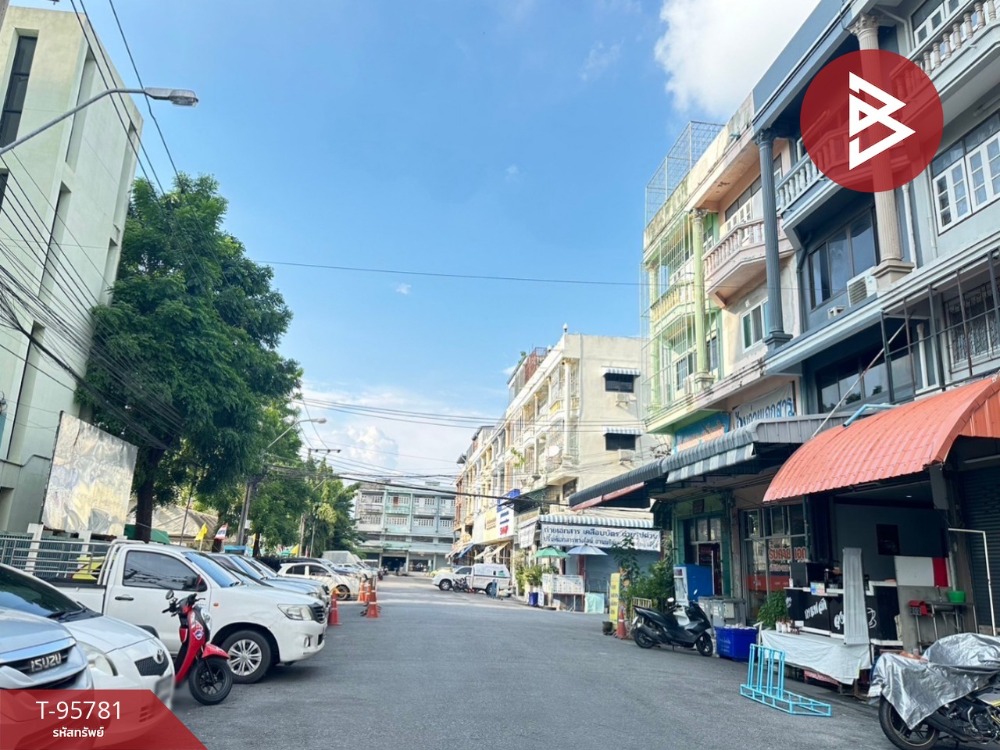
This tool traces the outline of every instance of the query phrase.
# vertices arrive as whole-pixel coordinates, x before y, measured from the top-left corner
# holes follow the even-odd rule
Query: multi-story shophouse
[[[421,486],[409,482],[404,484],[388,480],[383,483],[361,483],[354,501],[356,528],[364,539],[361,546],[366,557],[391,570],[414,572],[425,572],[443,566],[452,548],[455,511],[455,492],[453,488],[428,482]]]
[[[515,564],[518,550],[524,560],[540,546],[577,546],[565,540],[593,535],[593,529],[614,528],[607,539],[643,528],[651,538],[652,516],[643,512],[601,512],[581,516],[569,513],[568,499],[582,483],[593,484],[653,458],[660,443],[644,434],[639,397],[641,345],[640,339],[572,334],[565,331],[557,345],[524,353],[508,383],[510,402],[498,425],[479,429],[462,461],[460,504],[472,511],[463,517],[462,536],[455,548],[455,560],[484,560]],[[604,591],[612,563],[610,554],[586,565],[588,590]],[[642,562],[648,563],[658,558],[659,546],[644,538]],[[580,570],[576,559],[567,563],[566,572]]]
[[[4,321],[0,329],[0,529],[22,531],[39,520],[61,414],[87,419],[75,397],[77,383],[84,375],[91,346],[91,309],[107,303],[116,275],[142,120],[132,99],[109,95],[6,152],[0,175],[0,264],[4,269]],[[124,86],[87,20],[68,12],[12,7],[7,10],[0,33],[0,49],[3,107],[0,116],[0,146],[7,146],[103,91]]]
[[[751,400],[750,424],[741,427],[740,408],[730,399],[718,411],[730,413],[729,432],[636,471],[661,518],[684,510],[709,516],[685,528],[676,554],[699,562],[702,544],[712,545],[712,510],[725,510],[719,532],[732,564],[721,580],[723,594],[748,600],[752,612],[766,593],[802,583],[793,563],[810,562],[825,570],[839,570],[845,549],[860,549],[871,596],[905,614],[892,638],[916,648],[918,621],[908,616],[911,599],[942,602],[945,587],[967,591],[967,604],[957,607],[957,621],[923,615],[922,638],[954,628],[992,627],[993,594],[986,582],[986,540],[992,569],[1000,565],[999,385],[984,376],[997,372],[1000,323],[996,268],[1000,182],[1000,22],[998,3],[949,0],[894,2],[823,0],[751,93],[751,130],[720,150],[721,160],[708,151],[688,179],[686,209],[718,210],[711,193],[730,186],[693,177],[700,170],[722,175],[739,163],[739,143],[755,146],[761,189],[763,273],[733,278],[728,298],[710,248],[704,262],[705,303],[741,316],[733,345],[754,340],[759,329],[751,312],[762,298],[763,358],[736,389],[792,388],[791,409]],[[820,68],[838,56],[861,48],[898,52],[923,67],[941,96],[945,119],[944,141],[930,167],[903,188],[873,195],[845,190],[822,175],[802,146],[799,117],[805,90]],[[698,419],[717,387],[710,357],[703,356],[690,394],[672,399],[663,413],[676,424]],[[625,476],[582,491],[572,501],[578,507],[620,493],[603,505],[631,502],[623,491],[637,478]],[[757,239],[751,236],[720,252],[752,267]],[[702,217],[702,237],[725,248],[725,235]],[[679,498],[700,482],[704,489],[687,510]],[[722,322],[724,362],[736,367]],[[757,504],[739,485],[756,484]],[[827,631],[843,626],[832,613]],[[695,214],[692,253],[699,223]],[[706,192],[692,183],[713,185]]]

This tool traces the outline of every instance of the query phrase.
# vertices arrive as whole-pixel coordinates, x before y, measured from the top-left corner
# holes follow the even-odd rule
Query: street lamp
[[[106,90],[85,101],[77,106],[7,145],[0,148],[0,155],[4,154],[85,108],[104,97],[113,94],[134,94],[147,96],[152,99],[169,101],[178,106],[194,106],[199,102],[195,93],[189,90],[146,87],[148,88],[117,88]]]
[[[246,542],[245,537],[249,510],[253,488],[256,480],[252,479],[247,484],[244,502],[241,514],[238,539],[241,545],[245,545]],[[265,452],[276,444],[282,437],[302,423],[311,423],[323,424],[327,421],[325,417],[321,417],[316,419],[304,419],[298,420],[291,425],[285,430],[275,439],[265,447],[263,452]]]

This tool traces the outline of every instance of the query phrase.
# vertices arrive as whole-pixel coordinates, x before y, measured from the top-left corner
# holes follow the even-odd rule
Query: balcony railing
[[[1000,22],[1000,0],[941,0],[938,7],[929,15],[927,20],[914,31],[918,45],[912,57],[928,75],[932,76],[947,64],[965,48],[973,45],[984,32]]]
[[[823,175],[808,155],[797,163],[779,183],[776,188],[776,207],[779,212],[792,205],[799,197],[820,180]]]
[[[671,289],[652,305],[650,312],[651,324],[656,325],[666,318],[681,305],[693,304],[694,297],[693,292],[693,285],[689,282],[674,284]]]
[[[764,223],[761,218],[736,226],[705,256],[705,267],[706,287],[710,290],[725,281],[731,270],[738,266],[741,260],[752,261],[763,260],[764,232]]]

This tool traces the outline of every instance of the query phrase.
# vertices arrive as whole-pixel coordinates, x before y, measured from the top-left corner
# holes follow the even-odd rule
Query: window
[[[604,375],[605,381],[605,392],[615,392],[634,393],[634,386],[635,376],[631,374],[608,373]]]
[[[620,450],[635,450],[637,436],[621,434],[607,433],[605,436],[605,447],[607,451]]]
[[[409,520],[407,516],[399,515],[390,515],[386,517],[386,522],[388,526],[402,526],[404,527],[409,525]]]
[[[801,504],[741,512],[744,552],[744,573],[751,617],[754,617],[770,592],[779,591],[790,585],[791,562],[806,562],[808,558],[804,510]]]
[[[194,591],[199,574],[183,562],[167,555],[144,551],[127,551],[123,577],[123,585],[129,587],[171,589],[175,590]]]
[[[754,307],[741,317],[743,347],[745,351],[764,340],[767,316],[767,301],[765,300]]]
[[[697,367],[696,354],[693,350],[678,356],[674,364],[676,379],[676,390],[680,392],[683,391],[685,382],[690,374],[694,373]]]
[[[714,372],[718,371],[720,366],[719,349],[719,341],[717,336],[712,336],[708,342],[708,367],[710,372]]]
[[[425,517],[419,517],[414,520],[414,525],[420,527],[431,527],[435,526],[435,521],[433,518]]]
[[[957,297],[945,303],[945,309],[949,333],[948,338],[951,364],[953,368],[967,363],[969,359],[992,356],[997,352],[1000,336],[997,327],[996,306],[990,282],[965,292],[961,301]]]
[[[878,262],[878,255],[873,214],[871,210],[866,211],[832,234],[827,240],[811,250],[808,256],[807,269],[810,293],[809,302],[814,309],[831,298],[846,292],[848,280],[875,266]]]
[[[25,99],[29,75],[35,50],[37,38],[22,36],[18,38],[10,79],[2,113],[0,117],[0,147],[8,145],[16,140]]]
[[[939,230],[944,231],[963,219],[1000,198],[1000,113],[995,113],[936,158],[931,165],[935,209],[938,219]]]
[[[378,525],[381,521],[381,516],[377,515],[363,515],[361,518],[361,523],[368,525]]]
[[[761,180],[759,176],[749,188],[727,207],[724,213],[724,224],[721,233],[725,233],[738,225],[762,216]],[[780,160],[777,167],[780,171]]]
[[[928,0],[917,9],[912,17],[912,21],[914,40],[914,45],[919,46],[928,41],[934,33],[942,29],[947,21],[958,11],[962,4],[962,0]]]
[[[286,574],[289,575],[308,575],[308,566],[300,564],[301,565],[293,565],[288,568]]]

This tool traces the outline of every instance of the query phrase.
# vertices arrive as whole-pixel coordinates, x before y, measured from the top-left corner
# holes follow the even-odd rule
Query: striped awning
[[[617,425],[619,426],[611,425],[605,425],[603,428],[604,434],[636,435],[636,436],[644,434],[642,428],[631,426]]]
[[[612,374],[617,375],[628,375],[637,377],[641,375],[640,370],[632,368],[605,367],[603,370],[604,375]]]
[[[540,523],[547,523],[567,525],[578,525],[615,528],[626,528],[649,529],[654,528],[652,517],[648,514],[639,514],[638,518],[618,517],[594,516],[574,514],[547,514],[539,517]]]

